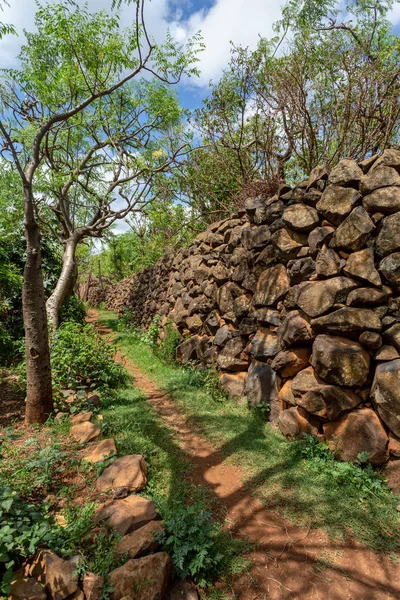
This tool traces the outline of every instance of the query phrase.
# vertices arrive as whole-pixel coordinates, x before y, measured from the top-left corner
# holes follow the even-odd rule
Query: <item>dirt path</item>
[[[267,509],[244,488],[245,475],[239,468],[226,464],[222,453],[189,428],[185,416],[172,399],[161,390],[133,363],[118,354],[117,360],[123,364],[135,379],[137,386],[145,393],[167,427],[171,430],[176,441],[188,455],[193,465],[192,479],[197,484],[205,485],[211,489],[224,509],[226,519],[235,535],[247,537],[257,548],[251,557],[252,565],[251,570],[234,583],[235,595],[227,593],[240,600],[400,600],[400,566],[386,557],[377,555],[356,541],[334,542],[321,530],[301,530],[275,512]],[[88,322],[96,322],[97,313],[90,310]],[[107,328],[97,327],[102,334],[111,333]]]

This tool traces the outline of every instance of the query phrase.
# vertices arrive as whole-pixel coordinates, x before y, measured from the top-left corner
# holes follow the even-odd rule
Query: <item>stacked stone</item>
[[[346,158],[329,172],[323,167],[314,168],[308,180],[292,188],[285,183],[275,196],[247,198],[244,210],[233,217],[213,224],[186,249],[139,274],[131,284],[131,304],[138,324],[147,327],[155,314],[163,315],[162,324],[171,319],[184,340],[177,349],[177,358],[182,361],[195,360],[207,365],[215,364],[222,373],[221,384],[231,396],[247,396],[251,405],[269,404],[271,417],[285,434],[294,437],[306,432],[324,436],[342,459],[355,461],[360,452],[367,452],[371,464],[382,464],[387,458],[389,435],[394,453],[400,448],[395,437],[400,435],[400,152],[391,149],[358,163]]]

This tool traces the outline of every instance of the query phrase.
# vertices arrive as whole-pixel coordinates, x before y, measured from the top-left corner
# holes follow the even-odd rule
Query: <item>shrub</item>
[[[65,302],[60,311],[60,322],[62,323],[67,322],[84,323],[86,315],[86,311],[84,303],[75,295],[71,295]]]
[[[7,596],[9,592],[14,570],[18,567],[23,558],[33,555],[41,544],[49,544],[53,538],[52,524],[45,508],[40,509],[22,499],[8,487],[0,487],[0,591]]]
[[[91,325],[84,325],[68,322],[62,325],[55,334],[51,354],[51,359],[54,381],[61,385],[75,389],[81,386],[89,386],[93,389],[100,388],[113,388],[124,382],[126,378],[125,372],[121,365],[114,361],[115,347],[104,340],[97,334]]]
[[[303,434],[304,439],[292,442],[288,447],[293,456],[307,459],[312,461],[315,466],[329,476],[333,486],[344,488],[346,486],[346,494],[362,498],[372,495],[379,496],[390,492],[383,477],[379,472],[375,471],[371,465],[365,463],[369,456],[368,453],[362,452],[358,454],[358,461],[354,464],[337,461],[326,444],[321,444],[315,436],[307,434]]]
[[[224,555],[219,548],[219,526],[212,522],[210,513],[196,506],[184,506],[180,505],[169,509],[165,518],[165,531],[157,535],[163,550],[171,555],[176,576],[180,579],[190,577],[201,587],[205,587],[212,581],[224,559]]]

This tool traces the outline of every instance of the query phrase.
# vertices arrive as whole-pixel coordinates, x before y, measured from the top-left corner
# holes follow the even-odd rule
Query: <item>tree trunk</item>
[[[75,255],[78,239],[73,236],[66,241],[63,256],[63,264],[60,276],[53,292],[47,301],[46,306],[48,320],[54,331],[59,327],[59,312],[66,298],[71,291],[75,283],[76,265],[76,260]]]
[[[41,424],[45,422],[53,409],[50,358],[43,278],[41,261],[40,232],[34,217],[32,187],[27,182],[24,186],[24,220],[27,256],[24,269],[22,299],[25,334],[26,362],[27,386],[26,411],[25,418],[27,423],[34,423]]]

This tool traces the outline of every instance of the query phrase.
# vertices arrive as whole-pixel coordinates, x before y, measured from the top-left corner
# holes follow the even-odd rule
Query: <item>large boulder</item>
[[[324,434],[331,450],[341,460],[349,462],[357,462],[360,453],[365,452],[369,454],[368,462],[373,465],[379,465],[384,464],[387,458],[388,437],[376,413],[371,408],[364,408],[349,413],[343,416],[340,420],[328,423],[324,425]]]
[[[370,362],[370,355],[359,343],[342,337],[323,335],[318,335],[315,340],[313,346],[311,363],[319,377],[331,384],[357,388],[363,386],[368,377]]]
[[[269,403],[271,410],[271,415],[277,416],[276,406],[278,401],[278,384],[277,375],[270,365],[254,360],[253,360],[250,366],[246,383],[245,392],[249,400],[249,404],[253,407],[257,407],[257,405]]]
[[[397,289],[400,289],[400,252],[396,252],[388,256],[381,261],[379,265],[379,269],[386,281],[391,285]]]
[[[380,164],[377,165],[361,178],[360,187],[362,194],[365,196],[379,188],[395,186],[400,186],[400,176],[394,168]]]
[[[340,186],[358,186],[359,183],[363,175],[363,173],[361,169],[358,165],[355,160],[349,158],[345,158],[338,163],[331,171],[329,175],[328,182],[335,185]]]
[[[95,522],[104,522],[110,528],[116,531],[122,535],[129,533],[151,521],[156,518],[156,512],[154,506],[150,500],[136,495],[131,495],[122,499],[110,500],[100,505],[96,511],[95,516]]]
[[[380,286],[382,282],[379,274],[375,267],[373,249],[368,248],[351,254],[350,255],[347,260],[344,270],[348,275],[353,276],[368,282],[376,286]]]
[[[302,204],[293,204],[285,209],[282,216],[283,222],[293,230],[301,232],[308,232],[315,228],[319,223],[319,216],[317,210],[309,206]]]
[[[146,463],[142,455],[138,454],[126,455],[118,459],[105,469],[96,481],[96,489],[101,492],[106,492],[114,488],[124,487],[130,492],[140,491],[147,485],[147,468]]]
[[[335,185],[329,185],[324,191],[316,207],[324,216],[327,220],[336,225],[339,225],[350,213],[353,209],[361,200],[361,196],[360,192],[352,188],[346,188]]]
[[[271,364],[271,366],[282,378],[293,377],[297,373],[308,366],[311,353],[311,349],[308,347],[296,347],[281,351],[276,355]]]
[[[255,306],[272,306],[278,302],[286,293],[290,287],[290,283],[285,266],[283,265],[279,264],[265,270],[261,275],[258,281],[256,291],[253,302]]]
[[[400,212],[387,216],[381,222],[381,228],[376,239],[376,251],[381,256],[386,256],[400,250]]]
[[[311,326],[316,333],[324,333],[341,335],[342,334],[353,334],[357,336],[367,329],[371,331],[375,331],[379,332],[382,328],[381,320],[372,309],[364,308],[344,307],[328,314],[311,320]]]
[[[337,419],[343,414],[355,408],[362,401],[351,389],[329,384],[318,377],[311,365],[297,374],[290,384],[290,395],[288,389],[283,399],[287,402],[291,403],[306,409],[308,413],[313,414],[325,420],[333,421]]]
[[[371,391],[371,397],[378,413],[381,418],[389,428],[396,436],[400,436],[400,359],[381,363],[377,365],[374,379]]]
[[[318,428],[310,422],[308,412],[301,407],[295,406],[284,410],[279,414],[278,423],[279,428],[282,434],[290,438],[301,438],[304,433],[317,435],[318,431]]]
[[[32,564],[29,566],[27,575],[33,577],[40,583],[44,585],[47,594],[50,600],[63,600],[77,591],[78,585],[77,561],[75,557],[69,560],[65,560],[61,558],[51,550],[41,550],[34,559]]]
[[[245,392],[245,386],[247,378],[247,371],[242,372],[232,373],[223,373],[219,379],[218,385],[221,389],[225,391],[229,398],[234,399],[243,397]]]
[[[242,353],[246,345],[244,339],[240,337],[236,337],[229,340],[228,341],[223,349],[218,355],[217,360],[217,364],[220,369],[233,372],[246,370],[248,363],[248,359],[242,355]]]
[[[197,351],[199,344],[200,339],[199,336],[195,335],[186,340],[181,344],[177,346],[176,351],[176,357],[177,361],[185,363],[189,361],[196,360],[198,357]]]
[[[299,292],[297,296],[297,304],[305,313],[311,317],[316,317],[325,313],[331,309],[336,303],[345,301],[348,293],[359,286],[355,280],[345,277],[335,277],[335,278],[319,281],[306,282],[299,285]]]
[[[163,600],[165,596],[170,578],[171,564],[171,560],[167,553],[162,552],[136,559],[131,559],[123,565],[112,571],[109,575],[109,580],[113,587],[113,590],[110,595],[111,600],[120,600],[125,597],[137,600]]]
[[[400,187],[388,187],[379,189],[364,197],[363,202],[364,208],[370,213],[392,214],[400,211]]]
[[[11,583],[11,591],[8,600],[47,600],[47,596],[44,588],[35,578],[26,576],[23,567],[13,574],[14,579]]]
[[[331,247],[338,248],[350,252],[354,252],[362,249],[374,228],[374,224],[368,214],[362,206],[354,208],[350,214],[339,226],[335,232],[330,243]]]
[[[289,312],[279,327],[277,332],[281,343],[285,348],[295,345],[299,345],[308,344],[314,337],[310,323],[297,309]]]
[[[268,358],[273,358],[279,352],[280,348],[279,338],[276,333],[270,331],[269,329],[259,328],[253,338],[251,344],[250,353],[254,359],[266,362]]]

